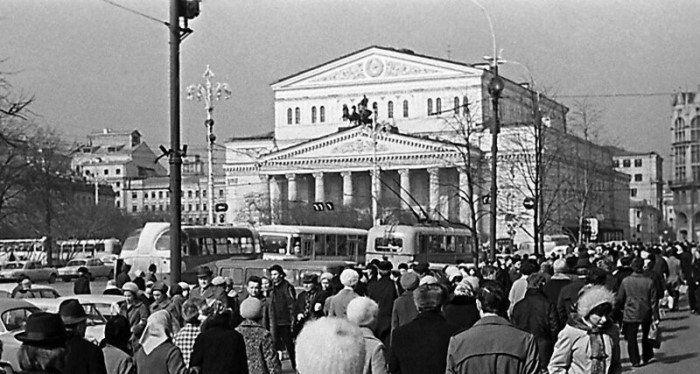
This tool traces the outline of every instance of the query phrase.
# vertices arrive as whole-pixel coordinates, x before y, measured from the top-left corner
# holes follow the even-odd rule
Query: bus
[[[259,226],[258,231],[260,236],[263,259],[272,260],[296,260],[303,259],[310,260],[347,261],[364,264],[368,231],[362,229],[339,227],[309,226],[277,225]]]
[[[46,249],[48,241],[47,237],[42,237],[37,239],[4,239],[0,240],[0,265],[4,266],[6,262],[23,260],[28,261],[39,261],[45,264],[46,260],[45,247]]]
[[[375,259],[391,261],[396,267],[400,263],[423,262],[428,263],[434,266],[441,265],[464,263],[473,263],[475,251],[473,238],[470,230],[465,228],[438,226],[380,225],[372,227],[369,231],[367,246],[367,262]]]
[[[121,242],[115,238],[107,239],[79,239],[57,240],[52,252],[52,256],[56,265],[64,265],[69,261],[75,259],[100,258],[107,257],[110,255],[118,255],[121,251]]]
[[[206,264],[210,266],[216,261],[229,258],[251,259],[260,257],[260,247],[259,238],[256,231],[247,227],[223,226],[182,226],[181,231],[181,256],[182,281],[196,282],[196,270],[198,266]],[[170,268],[170,224],[166,222],[148,222],[142,228],[134,230],[123,243],[119,261],[132,266],[130,274],[132,277],[142,271],[146,272],[151,264],[156,265],[159,279],[168,280]]]

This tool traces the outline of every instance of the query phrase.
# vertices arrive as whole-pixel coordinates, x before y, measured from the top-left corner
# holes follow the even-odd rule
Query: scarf
[[[147,356],[156,348],[170,339],[170,313],[164,310],[160,310],[152,314],[148,317],[146,327],[139,341],[139,342]]]
[[[608,356],[605,351],[604,328],[597,328],[586,323],[579,317],[572,321],[571,325],[576,328],[586,331],[588,335],[590,344],[590,351],[591,369],[590,374],[606,374],[606,360]]]

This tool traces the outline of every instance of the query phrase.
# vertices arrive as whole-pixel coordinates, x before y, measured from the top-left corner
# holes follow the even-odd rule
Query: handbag
[[[659,325],[659,321],[653,321],[651,325],[650,326],[649,332],[647,338],[652,341],[652,344],[653,348],[657,349],[661,347],[662,334]]]

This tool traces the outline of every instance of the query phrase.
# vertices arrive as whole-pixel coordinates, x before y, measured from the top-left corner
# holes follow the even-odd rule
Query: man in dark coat
[[[687,292],[689,308],[691,313],[699,312],[697,308],[696,292],[696,283],[698,280],[694,278],[693,265],[693,256],[689,250],[680,245],[677,245],[677,252],[681,265],[681,271],[683,278],[687,285]]]
[[[117,288],[122,289],[123,285],[128,282],[131,282],[131,279],[128,273],[131,269],[131,265],[124,263],[122,266],[121,272],[116,276],[116,284]]]
[[[447,350],[450,338],[460,328],[447,322],[440,311],[447,299],[447,291],[443,286],[436,284],[426,284],[417,288],[413,293],[414,301],[419,312],[418,316],[412,321],[396,329],[392,334],[389,364],[389,372],[394,373],[409,374],[444,373],[445,369]]]
[[[248,369],[247,358],[244,337],[230,326],[231,314],[231,310],[227,310],[222,313],[212,316],[206,321],[202,327],[202,331],[196,338],[190,358],[190,367],[199,367],[202,374],[214,374],[225,373],[248,374]]]
[[[78,277],[75,281],[73,290],[75,295],[84,294],[91,294],[90,283],[90,275],[87,268],[81,266],[78,270]]]
[[[213,285],[212,282],[213,273],[208,266],[200,266],[197,271],[198,285],[193,288],[189,295],[189,298],[201,298],[207,301],[211,306],[215,301],[219,301],[223,306],[228,306],[228,300],[224,291],[223,288]]]
[[[296,292],[294,288],[285,278],[286,274],[280,265],[275,264],[268,269],[273,285],[271,292],[271,301],[276,317],[277,349],[281,351],[286,349],[289,355],[293,368],[296,368],[294,344],[293,339],[293,333],[295,318],[295,309]]]
[[[106,374],[106,370],[103,352],[98,346],[84,339],[85,333],[87,326],[87,316],[85,310],[76,299],[70,299],[62,302],[59,307],[59,314],[65,326],[69,337],[67,341],[68,353],[65,361],[66,365],[62,373],[67,374]]]
[[[397,294],[395,284],[391,277],[392,263],[387,261],[383,261],[378,264],[378,277],[377,281],[373,282],[368,285],[368,291],[367,296],[374,300],[378,304],[379,308],[375,330],[375,336],[388,346],[391,329],[391,321],[394,302],[398,295]]]
[[[400,277],[400,283],[405,290],[394,302],[391,324],[392,333],[397,328],[413,320],[418,315],[418,311],[413,300],[413,291],[419,286],[419,277],[417,273],[413,271],[408,271]]]
[[[312,320],[322,317],[324,313],[323,308],[327,294],[326,292],[319,289],[318,282],[318,276],[315,274],[306,274],[303,279],[304,290],[298,296],[295,303],[296,319],[294,335],[296,336],[301,330],[306,322]]]
[[[473,327],[455,335],[450,339],[446,362],[446,370],[440,372],[450,374],[464,373],[495,374],[535,374],[540,372],[540,365],[537,345],[535,337],[529,333],[518,329],[505,318],[508,308],[508,298],[500,285],[492,281],[488,281],[481,285],[477,298],[477,304],[482,318],[475,323]]]
[[[558,259],[554,262],[553,267],[554,275],[546,282],[543,288],[543,292],[547,298],[552,304],[556,305],[562,289],[567,285],[571,283],[571,277],[567,274],[569,270],[565,260],[563,259]]]

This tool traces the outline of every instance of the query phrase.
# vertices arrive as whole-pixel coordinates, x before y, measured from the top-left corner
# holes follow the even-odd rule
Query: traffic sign
[[[215,205],[215,212],[226,212],[228,209],[228,205],[225,203],[218,203],[216,204]]]
[[[535,199],[531,197],[526,197],[523,201],[523,206],[527,209],[534,209],[535,205]]]

